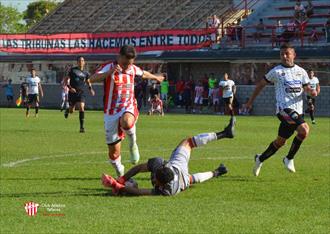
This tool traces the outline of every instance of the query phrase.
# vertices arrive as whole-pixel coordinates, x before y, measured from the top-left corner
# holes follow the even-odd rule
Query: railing
[[[224,29],[224,36],[222,37],[219,45],[223,48],[238,47],[242,48],[249,47],[258,46],[258,47],[262,46],[266,47],[268,46],[274,48],[284,42],[290,42],[298,46],[304,47],[306,44],[311,45],[330,43],[330,25],[320,24],[310,24],[306,23],[308,24],[278,26],[270,25],[264,25],[264,29],[257,30],[257,25],[249,26],[242,26],[238,25],[226,27]]]

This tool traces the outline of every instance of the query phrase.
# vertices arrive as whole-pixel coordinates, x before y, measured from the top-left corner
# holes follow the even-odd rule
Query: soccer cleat
[[[102,174],[101,180],[104,187],[111,187],[114,194],[117,194],[121,188],[125,187],[125,186],[119,183],[112,177],[110,175]]]
[[[80,133],[85,133],[85,129],[84,128],[80,128]]]
[[[130,160],[132,164],[137,164],[140,158],[139,150],[137,144],[135,143],[133,143],[131,147],[130,145]]]
[[[314,120],[312,120],[312,124],[316,124],[316,121]]]
[[[218,177],[223,175],[227,173],[228,171],[224,164],[221,163],[219,167],[214,171],[214,177]]]
[[[259,158],[261,155],[262,154],[257,154],[255,157],[255,165],[253,169],[253,174],[256,176],[260,175],[259,174],[263,163],[261,162]]]
[[[234,138],[235,133],[235,129],[236,119],[235,117],[231,117],[230,122],[226,128],[224,130],[226,134],[226,137],[229,138]]]
[[[296,172],[294,164],[294,160],[293,159],[289,159],[286,157],[284,157],[283,160],[283,162],[288,171],[295,173]]]

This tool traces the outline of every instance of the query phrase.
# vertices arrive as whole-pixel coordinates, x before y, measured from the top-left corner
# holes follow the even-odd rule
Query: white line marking
[[[58,158],[71,157],[81,156],[86,155],[105,154],[105,155],[109,152],[105,151],[97,151],[95,152],[77,152],[62,154],[58,154],[42,156],[37,156],[30,158],[9,162],[1,164],[2,167],[5,167],[10,168],[33,161]],[[215,158],[209,157],[207,158],[191,158],[191,160],[211,160],[230,159],[246,159],[251,157],[223,157]],[[140,152],[156,152],[155,155],[157,155],[157,152],[172,152],[173,148],[159,148],[155,149],[152,149],[140,150]],[[204,151],[214,150],[218,151],[222,149],[221,147],[217,148],[212,148],[208,147],[210,148],[203,148]],[[120,151],[123,153],[127,153],[130,151]],[[193,151],[200,150],[201,150],[201,148],[197,148]],[[125,162],[129,162],[128,160],[126,161],[122,161]],[[53,163],[56,164],[58,163]]]

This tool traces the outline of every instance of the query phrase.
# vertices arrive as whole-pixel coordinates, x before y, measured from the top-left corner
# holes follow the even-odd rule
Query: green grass
[[[78,134],[78,113],[65,120],[59,111],[49,110],[42,110],[38,119],[32,117],[25,119],[23,109],[0,109],[1,119],[1,208],[0,233],[329,233],[330,226],[329,207],[330,189],[329,118],[317,118],[317,125],[311,125],[311,134],[301,147],[295,161],[297,173],[291,174],[284,169],[281,160],[289,149],[292,140],[273,157],[265,163],[258,178],[252,177],[253,158],[255,154],[263,151],[276,136],[279,122],[275,117],[237,117],[237,137],[232,140],[227,139],[211,143],[203,148],[196,149],[192,154],[190,165],[190,172],[206,171],[217,167],[220,162],[224,162],[231,171],[224,177],[199,184],[174,197],[110,197],[100,183],[101,172],[115,173],[107,162],[107,155],[103,127],[103,113],[88,111],[86,115],[86,134]],[[229,117],[188,115],[169,115],[162,117],[141,115],[138,124],[138,139],[143,163],[150,157],[161,156],[167,158],[180,140],[188,136],[222,129],[227,123]],[[36,217],[28,217],[23,207],[26,201],[32,201],[42,204],[64,204],[65,208],[56,213],[64,213],[62,217],[43,216],[47,208],[41,207]],[[149,174],[136,177],[140,187],[150,187]],[[128,162],[127,141],[122,146],[126,169],[131,166]]]

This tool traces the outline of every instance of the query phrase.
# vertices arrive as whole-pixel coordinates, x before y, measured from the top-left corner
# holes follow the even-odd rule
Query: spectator
[[[330,18],[328,18],[328,19],[324,26],[326,34],[326,39],[327,43],[330,43]],[[330,15],[330,12],[329,13]]]
[[[276,27],[275,30],[275,34],[276,46],[279,46],[281,42],[282,38],[283,30],[283,26],[280,20],[277,20],[277,22],[275,26]]]
[[[152,99],[154,99],[156,95],[159,95],[159,91],[157,87],[156,83],[153,83],[149,91],[149,101]]]
[[[308,4],[306,8],[306,14],[307,18],[310,18],[314,13],[314,7],[311,0],[308,0]]]
[[[214,113],[218,114],[219,112],[220,91],[218,84],[215,84],[215,86],[212,91],[212,96],[214,111]]]
[[[254,34],[254,38],[256,43],[259,43],[263,35],[265,28],[265,26],[263,22],[263,19],[259,19],[259,23],[256,26],[256,32]]]
[[[169,87],[169,83],[166,75],[165,78],[163,81],[163,83],[162,81],[160,85],[161,89],[160,87],[161,94],[161,98],[164,103],[168,103],[167,102]]]
[[[27,102],[27,98],[28,94],[27,96],[28,83],[26,81],[25,79],[25,81],[21,83],[20,90],[20,95],[22,98],[22,103],[24,107],[26,106]]]
[[[162,101],[159,97],[159,94],[158,94],[154,96],[155,97],[150,100],[151,107],[148,113],[148,115],[153,115],[156,111],[159,115],[164,116],[163,106],[163,102]]]
[[[194,102],[194,106],[193,113],[195,113],[199,108],[199,113],[202,113],[203,99],[203,97],[204,89],[201,81],[199,80],[195,88],[194,97],[195,95]]]
[[[216,29],[216,43],[219,43],[220,41],[221,33],[221,29],[220,25],[221,26],[219,18],[215,15],[213,15],[211,23],[211,27],[212,29]]]
[[[12,84],[12,80],[10,78],[8,81],[8,84],[3,85],[2,87],[5,88],[5,92],[7,100],[7,103],[8,107],[12,107],[14,102],[13,103],[14,99],[14,93]]]
[[[314,26],[311,32],[309,39],[309,43],[313,43],[319,40],[318,32],[317,31],[315,26]]]
[[[177,82],[175,87],[176,97],[176,103],[177,107],[181,107],[183,104],[183,96],[182,98],[184,87],[184,82],[181,77]]]
[[[301,1],[299,0],[297,0],[294,8],[294,16],[296,20],[296,21],[301,22],[305,16],[305,8]]]
[[[286,26],[285,30],[282,35],[285,42],[289,42],[291,39],[295,39],[296,37],[296,25],[294,21],[295,20],[292,20],[288,22]]]
[[[187,80],[184,85],[183,97],[185,106],[185,109],[186,113],[190,113],[191,109],[191,104],[192,94],[191,96],[193,83],[192,79],[189,80]]]
[[[135,97],[137,101],[137,106],[139,111],[141,110],[143,102],[143,83],[142,78],[137,79],[137,82],[135,82],[135,87],[134,89]]]
[[[212,94],[214,87],[215,89],[215,84],[217,83],[217,79],[215,77],[214,73],[211,73],[208,79],[208,94],[209,104],[211,107],[212,103],[211,104],[212,100]]]
[[[235,29],[236,33],[236,40],[239,42],[241,42],[242,37],[243,27],[241,25],[241,19],[238,19],[236,26],[236,31]]]
[[[239,115],[250,115],[252,111],[252,105],[250,109],[246,108],[246,103],[248,102],[249,98],[246,98],[245,103],[241,105],[241,107],[239,109]]]

